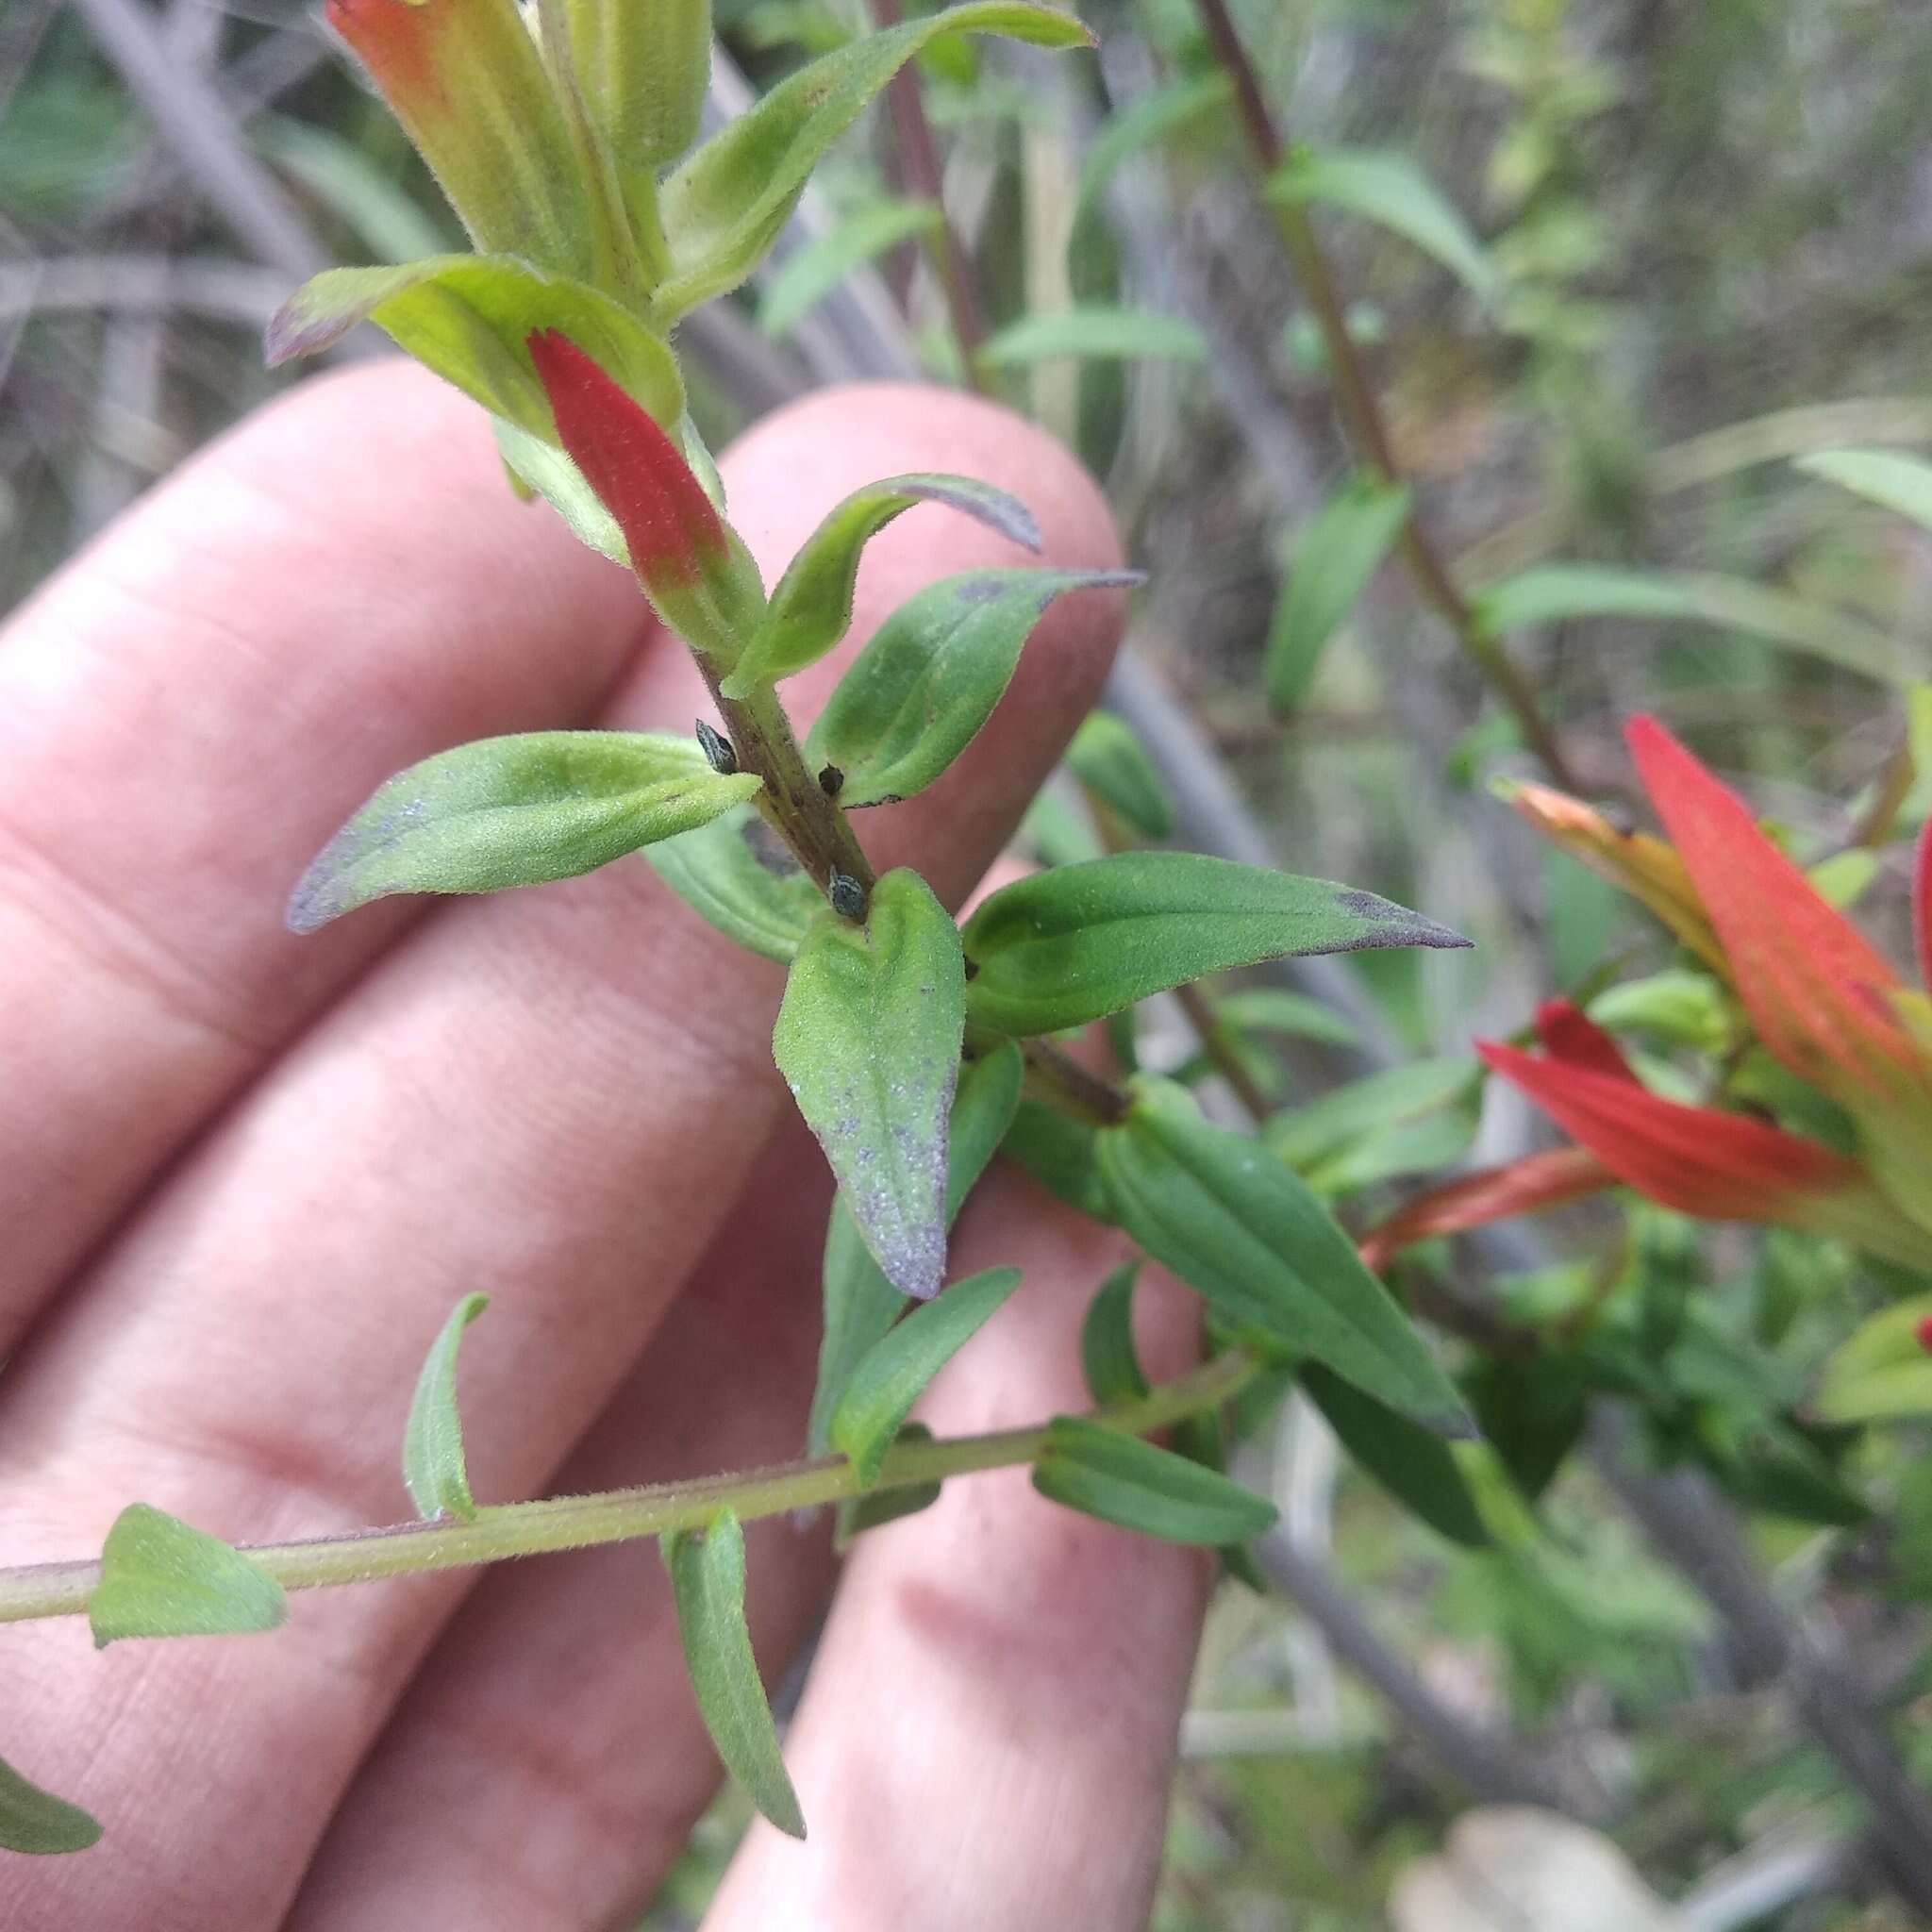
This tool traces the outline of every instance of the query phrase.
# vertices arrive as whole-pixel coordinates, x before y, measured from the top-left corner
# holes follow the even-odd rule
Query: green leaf
[[[305,934],[381,896],[407,892],[477,893],[579,875],[654,842],[704,825],[758,791],[756,775],[716,774],[694,741],[663,734],[558,730],[481,740],[431,757],[386,782],[322,851],[294,888],[286,914],[290,929]]]
[[[1367,1395],[1319,1364],[1307,1364],[1301,1372],[1301,1385],[1355,1462],[1420,1520],[1450,1541],[1471,1547],[1485,1547],[1491,1540],[1454,1450],[1438,1436]]]
[[[851,1459],[863,1488],[874,1482],[889,1447],[928,1383],[1004,1303],[1020,1282],[1020,1269],[1008,1267],[986,1271],[956,1284],[933,1300],[912,1309],[868,1351],[856,1366],[829,1424],[831,1445]]]
[[[1438,1170],[1462,1157],[1474,1138],[1479,1120],[1480,1071],[1471,1060],[1445,1058],[1412,1061],[1332,1089],[1307,1104],[1270,1119],[1261,1136],[1267,1148],[1325,1196],[1350,1192],[1406,1174]]]
[[[1033,1467],[1033,1486],[1050,1500],[1121,1527],[1170,1541],[1214,1546],[1240,1543],[1273,1527],[1278,1514],[1272,1504],[1210,1469],[1152,1443],[1084,1418],[1058,1417],[1048,1426],[1046,1442]]]
[[[1411,158],[1397,153],[1301,147],[1292,152],[1268,183],[1269,196],[1287,204],[1320,203],[1359,214],[1399,234],[1458,275],[1477,294],[1487,300],[1494,292],[1495,274],[1491,262],[1461,217]]]
[[[448,238],[393,176],[356,142],[323,127],[279,116],[264,116],[251,124],[254,137],[279,168],[289,174],[341,221],[384,262],[400,264],[446,254]]]
[[[1609,567],[1557,564],[1538,567],[1485,586],[1473,600],[1477,624],[1491,636],[1539,624],[1587,617],[1657,618],[1706,623],[1788,645],[1812,657],[1887,684],[1908,684],[1914,673],[1907,652],[1884,632],[1845,612],[1751,582],[1716,574],[1639,572]]]
[[[808,735],[807,751],[813,767],[830,763],[844,774],[841,800],[849,807],[891,803],[918,793],[941,775],[980,730],[1011,679],[1022,648],[1041,615],[1058,597],[1074,591],[1130,587],[1141,580],[1135,573],[982,569],[944,578],[914,595],[885,620],[841,678]]]
[[[803,1840],[807,1829],[798,1801],[783,1763],[776,1730],[757,1666],[744,1611],[746,1565],[744,1536],[736,1515],[726,1507],[701,1531],[675,1531],[662,1538],[662,1554],[671,1576],[682,1646],[696,1702],[720,1759],[767,1820],[786,1834]]]
[[[985,369],[1022,368],[1055,359],[1173,359],[1194,363],[1205,361],[1208,346],[1201,331],[1187,320],[1163,314],[1100,307],[1080,307],[1059,311],[1026,314],[994,332],[981,346],[975,359]]]
[[[832,1414],[859,1361],[907,1309],[906,1299],[885,1277],[862,1241],[842,1193],[833,1200],[822,1266],[824,1328],[808,1433],[808,1454],[820,1455],[829,1449]],[[963,1066],[951,1111],[947,1162],[946,1219],[951,1224],[1005,1136],[1019,1102],[1024,1068],[1019,1049],[1008,1042]]]
[[[807,874],[753,806],[739,806],[694,830],[649,846],[642,855],[676,895],[710,925],[751,952],[788,965],[824,900]]]
[[[1932,1295],[1918,1295],[1897,1302],[1864,1321],[1826,1359],[1809,1408],[1822,1421],[1843,1424],[1895,1420],[1932,1413],[1932,1354],[1920,1333],[1932,1319]]]
[[[1001,1151],[1058,1200],[1093,1220],[1111,1225],[1119,1221],[1099,1169],[1096,1129],[1039,1101],[1022,1099]]]
[[[907,475],[872,484],[847,497],[830,511],[791,561],[772,596],[765,617],[722,688],[726,698],[744,698],[758,685],[791,675],[823,657],[841,641],[851,625],[857,575],[865,543],[899,516],[922,503],[936,504],[976,519],[1010,541],[1037,552],[1041,544],[1037,524],[1025,507],[1007,492],[970,478],[941,475]]]
[[[425,1359],[411,1402],[405,1432],[403,1469],[406,1487],[420,1516],[430,1521],[445,1514],[462,1521],[474,1520],[476,1508],[468,1483],[456,1379],[457,1360],[463,1330],[482,1313],[490,1299],[485,1293],[472,1293],[458,1303]]]
[[[1355,606],[1399,537],[1408,515],[1411,496],[1407,489],[1364,473],[1353,476],[1311,519],[1302,534],[1287,586],[1276,607],[1267,644],[1266,683],[1271,704],[1283,714],[1301,705],[1313,679],[1323,649]]]
[[[1174,824],[1172,802],[1152,759],[1132,728],[1110,711],[1095,710],[1083,721],[1068,747],[1066,760],[1081,782],[1132,830],[1148,839],[1158,841],[1170,837]]]
[[[860,1534],[921,1511],[939,1500],[942,1484],[935,1482],[898,1485],[889,1489],[874,1489],[841,1502],[837,1507],[834,1539],[835,1548],[842,1554]],[[893,1446],[914,1443],[930,1444],[934,1440],[931,1430],[918,1423],[908,1423],[899,1430]]]
[[[1135,1259],[1111,1273],[1091,1302],[1082,1326],[1081,1352],[1085,1380],[1095,1403],[1104,1406],[1143,1397],[1150,1388],[1139,1360],[1132,1330],[1132,1298],[1141,1262]]]
[[[270,321],[264,341],[269,367],[330,347],[366,319],[382,327],[401,348],[503,420],[550,446],[558,442],[554,414],[526,346],[531,333],[558,329],[595,360],[656,422],[675,427],[684,415],[684,391],[676,361],[667,344],[611,298],[585,284],[544,273],[517,258],[449,254],[395,267],[331,269],[307,282]]]
[[[698,138],[710,69],[712,26],[710,0],[565,0],[572,61],[586,108],[603,136],[621,178],[648,177],[684,155]]]
[[[1441,1434],[1469,1434],[1471,1422],[1460,1398],[1401,1308],[1359,1259],[1354,1244],[1306,1185],[1252,1140],[1208,1124],[1185,1091],[1170,1082],[1141,1077],[1132,1082],[1133,1107],[1126,1123],[1099,1132],[1099,1165],[1122,1224],[1140,1244],[1233,1322],[1256,1324],[1296,1356],[1324,1362],[1364,1391]]]
[[[1844,448],[1819,452],[1796,460],[1797,469],[1822,477],[1932,529],[1932,462],[1882,449]]]
[[[1210,74],[1179,79],[1155,90],[1124,109],[1108,114],[1089,146],[1081,175],[1074,216],[1075,225],[1091,211],[1121,165],[1135,155],[1198,123],[1224,122],[1233,88],[1225,73],[1218,70]]]
[[[962,938],[975,971],[968,994],[968,1011],[974,1023],[1013,1035],[1053,1032],[1087,1024],[1164,991],[1210,974],[1281,958],[1388,946],[1461,946],[1469,943],[1445,928],[1364,891],[1192,854],[1140,851],[1034,874],[994,893],[971,916]]]
[[[652,313],[663,325],[738,285],[771,248],[817,162],[901,67],[931,41],[951,32],[990,32],[1053,48],[1092,44],[1088,31],[1071,16],[1014,0],[978,0],[863,38],[806,65],[768,92],[749,110],[698,148],[663,184],[660,208],[672,258],[672,275],[653,293]]]
[[[85,1810],[52,1794],[30,1782],[5,1761],[0,1759],[0,1849],[29,1855],[73,1854],[91,1848],[102,1836],[102,1825]]]
[[[948,1115],[958,1074],[963,1029],[964,979],[958,927],[918,874],[900,869],[877,881],[865,926],[854,926],[828,909],[818,916],[793,959],[774,1036],[774,1056],[805,1119],[818,1138],[866,1244],[888,1279],[904,1293],[924,1301],[938,1292],[944,1273]]]
[[[103,1551],[100,1580],[89,1599],[89,1617],[96,1649],[122,1639],[234,1634],[273,1629],[284,1621],[288,1606],[281,1587],[254,1562],[228,1544],[149,1506],[135,1503],[123,1510],[110,1528]]]
[[[1274,988],[1243,988],[1221,996],[1216,1010],[1221,1021],[1245,1033],[1263,1032],[1307,1039],[1343,1048],[1359,1045],[1358,1030],[1345,1017],[1312,997]]]
[[[858,268],[912,238],[935,233],[942,224],[942,210],[933,202],[882,199],[866,206],[790,255],[765,284],[758,312],[758,326],[771,337],[782,338]]]

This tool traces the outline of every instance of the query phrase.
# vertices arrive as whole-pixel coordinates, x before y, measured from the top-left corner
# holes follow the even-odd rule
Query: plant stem
[[[1325,349],[1343,425],[1358,457],[1388,485],[1406,481],[1386,420],[1346,324],[1342,302],[1307,209],[1297,204],[1268,198],[1294,275],[1314,315]],[[1515,719],[1522,735],[1554,783],[1574,792],[1584,791],[1539,702],[1533,687],[1496,639],[1487,633],[1413,508],[1402,531],[1399,548],[1416,591],[1454,631],[1466,656]],[[1265,177],[1279,168],[1286,151],[1224,0],[1195,0],[1215,54],[1233,82],[1239,114],[1250,148]]]
[[[846,816],[808,767],[787,715],[774,690],[768,686],[741,701],[723,696],[719,676],[702,653],[692,653],[718,707],[741,770],[758,774],[764,785],[753,802],[819,887],[844,915],[862,922],[875,876]],[[858,898],[856,913],[839,901],[832,889],[834,874],[856,883]]]
[[[1271,1103],[1238,1051],[1209,996],[1195,983],[1175,988],[1176,998],[1208,1059],[1230,1087],[1251,1122],[1259,1127],[1272,1112]]]
[[[928,202],[939,210],[940,220],[925,242],[929,257],[943,291],[951,325],[970,386],[984,391],[978,358],[986,338],[986,329],[969,259],[944,206],[942,178],[930,125],[925,115],[916,68],[908,63],[896,74],[888,90],[893,118],[898,186],[909,197]],[[871,0],[872,18],[881,31],[898,25],[902,18],[899,0]]]
[[[1043,1038],[1034,1037],[1020,1041],[1025,1071],[1025,1092],[1058,1111],[1098,1127],[1118,1125],[1127,1118],[1131,1104],[1121,1088],[1098,1075]]]
[[[841,1501],[860,1493],[861,1487],[848,1459],[837,1456],[682,1482],[481,1508],[467,1522],[447,1518],[318,1539],[242,1547],[258,1566],[288,1591],[332,1587],[656,1536],[665,1531],[704,1526],[724,1507],[746,1521]],[[1043,1425],[930,1441],[904,1441],[889,1451],[874,1489],[903,1488],[1034,1460],[1046,1442]],[[1224,1403],[1257,1372],[1254,1358],[1234,1350],[1155,1389],[1143,1397],[1093,1410],[1091,1419],[1126,1433],[1143,1435]],[[63,1561],[0,1571],[0,1624],[83,1613],[100,1576],[99,1561]]]

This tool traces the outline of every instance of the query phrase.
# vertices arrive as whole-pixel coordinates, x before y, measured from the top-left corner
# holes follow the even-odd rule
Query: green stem
[[[333,1587],[657,1536],[666,1531],[702,1527],[728,1506],[742,1522],[840,1502],[861,1493],[852,1464],[840,1456],[693,1480],[481,1508],[470,1522],[441,1519],[327,1538],[242,1547],[253,1561],[288,1591]],[[901,1442],[889,1451],[874,1490],[930,1484],[957,1475],[1031,1462],[1045,1443],[1046,1425],[936,1441]],[[1135,1400],[1094,1410],[1092,1419],[1126,1433],[1143,1435],[1228,1401],[1257,1369],[1254,1359],[1238,1351],[1225,1354]],[[0,1623],[84,1614],[100,1575],[99,1561],[64,1561],[0,1571]]]
[[[1300,205],[1270,197],[1268,202],[1295,277],[1313,313],[1332,373],[1339,411],[1356,455],[1387,485],[1406,481],[1384,414],[1346,324],[1344,308],[1308,213]],[[1586,789],[1574,772],[1528,679],[1481,624],[1413,509],[1400,537],[1400,552],[1417,591],[1454,631],[1465,655],[1517,721],[1518,728],[1554,783],[1575,793]],[[1264,179],[1281,165],[1285,149],[1261,94],[1257,77],[1223,0],[1195,0],[1208,38],[1234,85],[1239,118]]]
[[[1027,1095],[1072,1118],[1098,1127],[1116,1126],[1125,1120],[1131,1108],[1126,1094],[1117,1086],[1095,1074],[1043,1038],[1032,1037],[1020,1041],[1024,1067],[1024,1091]]]

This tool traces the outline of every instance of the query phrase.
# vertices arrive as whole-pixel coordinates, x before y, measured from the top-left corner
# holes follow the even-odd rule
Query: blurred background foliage
[[[1231,1584],[1218,1597],[1186,1733],[1158,1926],[1186,1932],[1901,1926],[1897,1861],[1782,1644],[1802,1628],[1925,1774],[1932,1499],[1924,1426],[1827,1429],[1806,1409],[1824,1356],[1902,1284],[1816,1236],[1709,1228],[1631,1202],[1566,1210],[1539,1250],[1425,1255],[1404,1278],[1419,1308],[1457,1301],[1537,1326],[1592,1309],[1590,1361],[1469,1353],[1470,1381],[1498,1453],[1485,1519],[1535,1507],[1536,1533],[1464,1548],[1395,1500],[1300,1397],[1254,1416],[1237,1465],[1283,1505],[1269,1596]],[[1928,801],[1900,688],[1931,674],[1932,534],[1792,466],[1841,444],[1931,446],[1932,9],[1907,0],[1248,0],[1230,8],[1277,124],[1294,142],[1408,157],[1461,224],[1423,249],[1387,225],[1317,210],[1350,328],[1436,544],[1473,586],[1550,560],[1714,575],[1785,595],[1778,625],[1747,602],[1696,615],[1556,617],[1511,640],[1577,776],[1598,797],[1633,811],[1621,720],[1654,709],[1748,793],[1807,861],[1852,849],[1834,885],[1903,961],[1908,831]],[[1262,835],[1294,870],[1366,884],[1473,935],[1474,952],[1360,954],[1317,1013],[1253,987],[1224,1003],[1224,1046],[1276,1116],[1268,1138],[1362,1227],[1420,1179],[1549,1141],[1520,1098],[1478,1087],[1471,1037],[1522,1029],[1539,999],[1674,967],[1667,941],[1591,874],[1538,842],[1486,785],[1535,768],[1456,639],[1385,569],[1287,697],[1270,705],[1264,667],[1301,534],[1349,471],[1323,337],[1267,214],[1192,0],[1088,0],[1100,57],[1053,61],[991,43],[941,43],[920,66],[951,228],[970,264],[977,341],[920,248],[938,224],[881,109],[818,177],[799,241],[774,274],[687,329],[698,418],[714,441],[799,386],[870,372],[966,375],[1073,441],[1108,487],[1135,559],[1152,573],[1131,642],[1168,711],[1204,736]],[[462,244],[420,162],[310,9],[275,0],[5,0],[0,45],[0,603],[12,606],[157,477],[297,375],[260,369],[259,327],[297,279],[332,261],[398,260]],[[724,107],[863,29],[859,0],[717,0]],[[1028,824],[1039,856],[1068,858],[1113,832],[1105,770],[1074,761]],[[690,1924],[742,1819],[725,1797],[651,1920]],[[1134,1050],[1214,1085],[1217,1074],[1166,1001],[1145,1013]],[[1587,1395],[1610,1386],[1631,1439],[1577,1456]],[[1401,1059],[1365,1088],[1346,1042],[1368,1032]],[[1876,639],[1893,675],[1847,668],[1848,641]],[[1179,840],[1203,843],[1202,806],[1183,799]]]

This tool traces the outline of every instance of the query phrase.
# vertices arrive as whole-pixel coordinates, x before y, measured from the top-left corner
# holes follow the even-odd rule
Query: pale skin
[[[505,489],[481,413],[411,367],[391,363],[309,384],[198,458],[73,563],[0,634],[0,1561],[85,1556],[137,1498],[237,1541],[324,1534],[408,1515],[396,1466],[401,1423],[423,1352],[461,1293],[493,1296],[462,1365],[473,1479],[488,1502],[746,1467],[798,1453],[811,1382],[826,1179],[769,1060],[780,974],[705,929],[634,859],[580,881],[470,902],[385,902],[302,941],[279,924],[287,887],[334,826],[395,768],[467,737],[592,723],[688,731],[704,695],[681,647],[656,631],[632,581]],[[632,1546],[299,1597],[276,1634],[92,1649],[80,1619],[0,1629],[0,1757],[104,1820],[104,1842],[71,1859],[0,1856],[0,1921],[17,1932],[622,1926],[676,1856],[719,1776],[684,1676],[656,1548]],[[954,1481],[938,1507],[867,1537],[839,1571],[825,1535],[774,1520],[750,1531],[752,1633],[770,1677],[831,1611],[786,1753],[812,1833],[804,1846],[755,1825],[706,1924],[709,1932],[1129,1929],[1146,1919],[1208,1561],[1057,1510],[1011,1472]],[[1015,418],[957,394],[884,387],[824,393],[762,424],[724,458],[732,514],[771,580],[825,508],[854,486],[897,472],[958,471],[1011,489],[1036,510],[1051,564],[1111,567],[1119,547],[1098,493],[1064,452]],[[930,1393],[921,1414],[942,1433],[1024,1424],[1081,1405],[1076,1322],[1120,1246],[997,1168],[960,1224],[953,1272],[1016,1262],[1024,1288]],[[1088,592],[1052,607],[990,729],[930,794],[858,823],[878,863],[917,862],[951,904],[967,894],[1096,692],[1120,630],[1119,598]],[[903,518],[868,554],[854,641],[786,691],[808,717],[860,636],[922,582],[958,568],[1026,560],[980,526],[929,507]],[[1187,1306],[1164,1288],[1140,1297],[1150,1369],[1185,1365]]]

